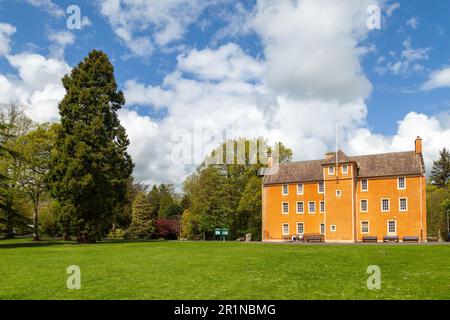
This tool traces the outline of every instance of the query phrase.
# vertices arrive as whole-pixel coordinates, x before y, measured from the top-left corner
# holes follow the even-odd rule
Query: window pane
[[[303,202],[297,202],[297,212],[299,213],[303,213],[304,211],[304,206]]]
[[[283,212],[286,213],[290,210],[289,209],[288,203],[283,203]]]
[[[361,211],[367,212],[366,211],[368,210],[367,205],[367,200],[361,200]]]
[[[407,209],[407,200],[406,198],[402,198],[401,200],[400,198],[400,210],[402,211],[406,211]]]
[[[361,182],[361,186],[362,190],[366,191],[368,188],[368,181],[366,180],[362,180]]]
[[[303,194],[303,184],[298,184],[297,187],[297,193],[299,194]]]
[[[394,221],[389,221],[389,230],[387,230],[391,233],[395,233],[396,231],[396,222]]]
[[[288,185],[283,185],[283,194],[287,195],[288,193]]]
[[[297,223],[297,233],[299,234],[303,234],[304,232],[304,225],[303,223],[299,223],[298,225]]]
[[[382,202],[382,211],[389,211],[389,199],[383,199]]]
[[[319,190],[319,193],[323,193],[324,191],[324,183],[323,182],[319,182],[319,188],[318,186]]]
[[[364,221],[362,222],[361,231],[365,233],[369,232],[369,223],[366,221]]]

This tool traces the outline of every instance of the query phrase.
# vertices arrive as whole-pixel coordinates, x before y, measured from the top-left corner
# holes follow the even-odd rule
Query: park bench
[[[384,236],[383,238],[383,242],[399,242],[399,237],[397,236]]]
[[[430,242],[438,242],[438,237],[427,237],[427,241]]]
[[[362,241],[365,242],[377,242],[378,240],[377,236],[363,236],[363,237]]]
[[[304,237],[304,242],[324,242],[324,235],[320,234],[305,234]]]
[[[404,236],[403,238],[403,242],[419,242],[419,237],[417,236]]]

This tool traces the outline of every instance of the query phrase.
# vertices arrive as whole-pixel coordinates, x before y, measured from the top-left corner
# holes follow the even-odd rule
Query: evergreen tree
[[[82,243],[94,242],[107,234],[112,223],[114,211],[126,201],[127,181],[132,172],[133,165],[127,150],[129,143],[125,130],[120,124],[117,113],[125,103],[124,95],[117,87],[112,66],[106,54],[100,51],[93,50],[82,62],[63,78],[63,84],[67,92],[59,107],[62,127],[58,130],[55,149],[53,150],[51,168],[48,176],[48,180],[52,194],[60,203],[66,214],[65,218],[70,217],[76,230],[77,242]]]
[[[154,230],[154,226],[150,215],[151,207],[146,196],[144,192],[138,193],[133,202],[132,209],[132,222],[127,234],[127,238],[136,239],[149,239],[153,236]]]
[[[430,176],[432,183],[440,188],[444,188],[447,184],[450,178],[450,152],[445,148],[440,151],[440,157],[438,161],[434,161],[432,171]]]

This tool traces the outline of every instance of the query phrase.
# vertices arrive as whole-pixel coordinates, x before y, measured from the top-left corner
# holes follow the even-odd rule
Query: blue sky
[[[410,149],[415,135],[425,136],[426,158],[428,167],[439,149],[450,145],[450,76],[445,72],[450,65],[450,23],[447,16],[450,11],[450,2],[444,1],[379,1],[344,0],[338,7],[335,1],[323,0],[314,3],[310,0],[290,1],[208,1],[162,0],[140,1],[100,0],[96,1],[0,0],[0,86],[0,100],[17,99],[27,106],[31,117],[39,121],[57,121],[57,102],[63,94],[58,79],[94,48],[106,51],[115,67],[116,77],[129,102],[120,117],[132,140],[131,152],[137,164],[135,175],[141,180],[151,183],[162,182],[178,183],[192,170],[192,166],[168,161],[174,150],[173,132],[185,130],[192,132],[194,123],[213,126],[222,130],[232,127],[280,139],[293,148],[295,159],[317,158],[333,146],[335,122],[339,122],[342,129],[342,145],[349,154],[391,151]],[[371,3],[381,7],[382,23],[380,30],[367,30],[364,23],[368,17],[366,9]],[[80,30],[68,30],[66,9],[71,5],[80,6],[83,24]]]

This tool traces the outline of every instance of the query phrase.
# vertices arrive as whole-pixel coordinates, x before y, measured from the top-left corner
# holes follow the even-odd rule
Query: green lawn
[[[192,242],[131,242],[101,243],[94,245],[80,245],[58,242],[33,243],[27,239],[0,241],[0,299],[450,299],[450,245],[301,245],[248,243]],[[67,290],[66,285],[66,268],[70,265],[78,265],[81,269],[82,290]],[[381,268],[382,280],[382,289],[369,291],[366,286],[368,275],[365,271],[369,265],[377,265]]]

